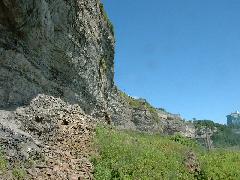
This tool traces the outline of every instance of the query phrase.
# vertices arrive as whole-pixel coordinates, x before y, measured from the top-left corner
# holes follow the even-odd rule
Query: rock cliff
[[[104,118],[110,120],[118,127],[150,132],[171,133],[175,131],[179,132],[183,132],[187,129],[184,123],[182,123],[178,117],[166,118],[163,112],[158,111],[147,103],[134,106],[140,102],[132,100],[114,86],[114,32],[113,27],[104,10],[103,6],[99,0],[69,0],[71,1],[59,0],[54,1],[48,0],[30,1],[16,0],[11,1],[3,0],[0,3],[0,109],[14,109],[17,107],[30,104],[28,103],[39,94],[44,94],[60,98],[71,104],[79,104],[84,112],[98,118]],[[177,124],[172,130],[172,124]]]
[[[100,107],[106,108],[106,101],[107,95],[113,85],[113,77],[114,39],[112,26],[105,13],[99,0],[71,0],[67,1],[63,0],[41,0],[37,1],[33,0],[24,1],[14,0],[12,1],[4,0],[0,2],[0,103],[0,108],[13,108],[20,105],[27,105],[35,97],[41,93],[59,97],[71,103],[78,103],[89,114],[94,114],[96,109]]]
[[[128,129],[151,133],[156,133],[172,135],[176,133],[179,133],[186,137],[195,138],[195,128],[193,124],[185,121],[178,115],[173,114],[161,109],[155,108],[148,103],[145,99],[135,99],[129,96],[123,92],[114,87],[110,94],[108,103],[109,105],[109,110],[111,113],[112,121],[118,128],[123,129]]]
[[[173,134],[177,132],[189,137],[194,137],[195,129],[190,123],[186,123],[178,116],[153,107],[143,99],[135,99],[120,91],[114,84],[114,47],[115,43],[113,27],[106,14],[100,0],[10,0],[1,0],[0,5],[0,135],[0,143],[10,162],[25,161],[40,155],[45,158],[44,163],[37,158],[39,162],[27,170],[30,178],[41,177],[41,179],[75,179],[79,178],[92,179],[92,167],[87,158],[90,150],[89,143],[94,123],[103,120],[113,124],[121,129],[129,129],[153,133]],[[64,172],[59,174],[58,171]]]

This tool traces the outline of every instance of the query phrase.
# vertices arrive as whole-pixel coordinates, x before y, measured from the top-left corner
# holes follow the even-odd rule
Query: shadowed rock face
[[[9,14],[9,12],[3,1],[1,1],[0,4],[0,23],[1,25],[9,28],[10,26],[10,21],[11,23],[10,17],[11,19],[11,14]]]
[[[72,103],[79,103],[84,110],[88,113],[94,113],[95,109],[106,106],[105,100],[107,96],[107,93],[113,84],[114,38],[108,21],[100,7],[100,2],[97,0],[86,1],[82,0],[72,0],[68,1],[62,0],[41,0],[37,1],[33,0],[11,0],[13,1],[4,0],[0,2],[0,103],[0,108],[5,108],[29,104],[30,100],[40,93],[47,94],[62,98]]]

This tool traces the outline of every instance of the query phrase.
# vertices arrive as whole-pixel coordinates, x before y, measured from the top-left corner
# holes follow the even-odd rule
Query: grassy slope
[[[183,138],[177,137],[161,137],[158,135],[151,135],[129,132],[118,131],[110,128],[98,127],[96,133],[95,143],[100,154],[92,159],[95,166],[95,171],[94,175],[96,179],[160,179],[235,179],[239,179],[240,175],[240,170],[238,170],[240,163],[240,152],[226,151],[220,150],[207,153],[193,142]],[[183,163],[186,152],[190,151],[193,150],[197,155],[199,159],[201,167],[201,172],[197,174],[192,174],[188,172]]]

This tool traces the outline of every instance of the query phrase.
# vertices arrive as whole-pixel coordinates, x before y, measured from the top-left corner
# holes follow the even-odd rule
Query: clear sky
[[[162,107],[171,112],[176,113],[180,113],[185,119],[191,119],[194,117],[198,119],[210,119],[222,123],[226,123],[226,115],[231,112],[240,109],[240,84],[239,80],[240,74],[240,0],[102,0],[106,10],[115,28],[116,42],[115,67],[115,81],[119,88],[123,90],[130,95],[133,96],[146,98],[150,103],[156,107]]]

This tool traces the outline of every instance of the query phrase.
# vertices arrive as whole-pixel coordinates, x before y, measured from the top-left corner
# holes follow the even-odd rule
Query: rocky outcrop
[[[108,103],[109,111],[111,115],[111,118],[115,126],[116,126],[121,129],[127,129],[140,131],[152,133],[159,133],[163,132],[162,129],[162,123],[161,118],[156,115],[155,111],[152,113],[145,104],[140,102],[129,96],[123,92],[117,89],[117,87],[114,87],[109,97]]]
[[[164,133],[169,135],[173,135],[177,133],[182,135],[182,136],[194,139],[196,138],[196,130],[193,124],[187,122],[176,120],[172,120],[170,121],[165,121],[164,129]]]
[[[200,174],[201,173],[201,169],[199,161],[196,155],[193,151],[188,151],[185,156],[184,161],[183,163],[190,173],[196,174]]]
[[[102,6],[99,0],[68,0],[70,1],[60,0],[53,1],[47,0],[41,0],[37,1],[33,0],[24,1],[15,0],[11,1],[5,0],[0,1],[0,103],[0,108],[13,108],[22,105],[27,105],[35,97],[41,93],[59,97],[71,103],[76,103],[80,104],[83,110],[89,114],[94,114],[101,109],[106,108],[106,100],[108,93],[113,85],[113,70],[114,48],[114,41],[112,25],[107,18]]]
[[[149,103],[136,100],[126,96],[114,86],[114,39],[113,28],[99,0],[90,0],[86,1],[80,0],[58,0],[54,1],[48,0],[30,1],[16,0],[9,1],[3,0],[0,3],[0,109],[6,110],[13,110],[22,105],[27,105],[39,94],[43,94],[59,98],[71,104],[79,104],[81,108],[85,113],[101,119],[102,118],[120,128],[151,132],[170,134],[177,132],[181,132],[187,136],[191,136],[192,131],[178,116],[155,109]]]
[[[195,128],[193,124],[186,122],[178,115],[173,114],[161,109],[157,109],[151,106],[146,100],[142,99],[135,99],[129,96],[123,92],[114,87],[109,96],[108,104],[110,115],[111,113],[111,118],[113,122],[118,128],[123,129],[137,130],[138,131],[152,133],[158,133],[172,135],[177,133],[181,134],[186,137],[195,138]]]

